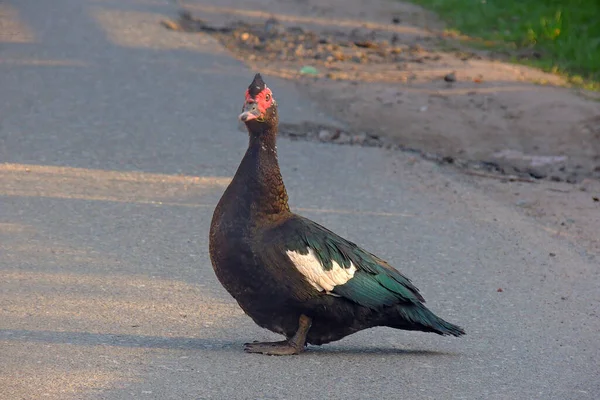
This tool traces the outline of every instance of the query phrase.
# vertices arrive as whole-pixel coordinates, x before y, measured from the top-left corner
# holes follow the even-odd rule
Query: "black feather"
[[[251,97],[254,98],[261,92],[265,89],[266,85],[263,80],[260,74],[261,73],[257,73],[254,78],[252,82],[248,87],[248,91]]]

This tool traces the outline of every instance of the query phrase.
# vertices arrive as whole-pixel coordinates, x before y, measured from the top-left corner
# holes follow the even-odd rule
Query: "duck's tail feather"
[[[457,337],[465,334],[464,329],[446,321],[437,316],[421,303],[413,304],[407,305],[399,305],[393,308],[392,322],[387,324],[388,326],[405,330],[414,330],[428,332],[432,332],[444,336],[448,335]]]

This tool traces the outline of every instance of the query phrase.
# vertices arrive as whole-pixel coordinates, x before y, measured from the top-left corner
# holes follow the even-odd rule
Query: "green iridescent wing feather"
[[[300,216],[297,216],[285,223],[286,238],[294,238],[285,243],[286,249],[295,251],[301,254],[307,254],[309,246],[314,252],[324,270],[332,270],[334,261],[343,268],[350,268],[352,263],[357,269],[352,279],[342,285],[336,286],[332,292],[367,307],[376,309],[401,303],[423,303],[424,299],[411,281],[384,261],[347,240],[316,223]]]

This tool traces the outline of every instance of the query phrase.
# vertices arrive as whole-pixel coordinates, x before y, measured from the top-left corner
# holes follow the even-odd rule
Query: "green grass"
[[[536,52],[538,56],[515,60],[520,62],[542,68],[547,71],[567,76],[572,83],[589,89],[600,90],[600,0],[410,0],[435,12],[447,23],[449,29],[479,40],[489,47],[511,48],[515,50],[530,49]]]

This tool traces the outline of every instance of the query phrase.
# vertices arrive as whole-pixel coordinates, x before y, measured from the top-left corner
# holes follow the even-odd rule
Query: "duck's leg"
[[[244,349],[247,353],[259,353],[269,355],[293,355],[298,354],[304,351],[306,341],[306,337],[312,323],[312,319],[302,314],[299,319],[299,327],[293,337],[287,340],[276,342],[260,342],[246,343]]]

